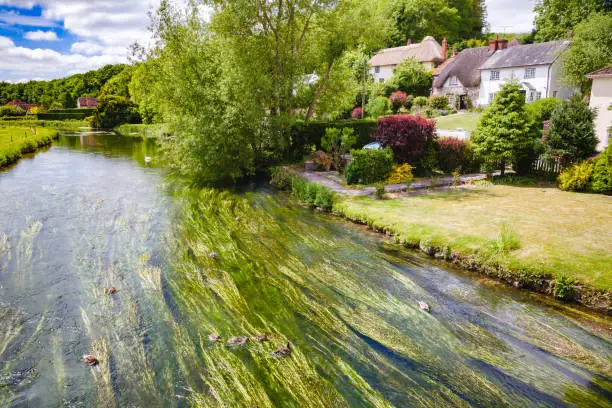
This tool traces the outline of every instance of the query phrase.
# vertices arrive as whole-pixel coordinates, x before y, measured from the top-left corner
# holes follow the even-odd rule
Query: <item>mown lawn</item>
[[[470,112],[466,113],[462,113],[446,116],[435,117],[437,128],[439,129],[454,130],[457,128],[462,128],[468,131],[474,131],[476,128],[481,115],[481,113],[477,112]]]
[[[388,227],[402,238],[412,242],[424,239],[440,245],[449,245],[454,250],[466,254],[487,250],[499,235],[503,224],[513,230],[520,243],[520,248],[512,250],[503,255],[503,263],[517,270],[521,269],[548,273],[554,276],[569,275],[601,289],[612,290],[612,196],[564,192],[554,188],[519,187],[495,185],[471,190],[461,190],[388,200],[377,200],[365,197],[347,198],[337,203],[334,207],[349,217],[367,220],[379,227]]]
[[[11,126],[2,125],[0,128],[0,167],[6,166],[15,162],[21,158],[23,154],[33,152],[38,148],[50,144],[53,139],[57,137],[57,130],[49,128],[38,128]]]

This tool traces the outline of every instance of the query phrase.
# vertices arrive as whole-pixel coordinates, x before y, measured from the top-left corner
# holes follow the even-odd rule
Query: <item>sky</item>
[[[36,79],[54,79],[99,68],[105,65],[126,62],[128,55],[128,47],[136,41],[145,45],[150,41],[150,35],[147,29],[149,23],[147,12],[158,6],[159,0],[0,0],[0,81],[21,82]],[[493,32],[526,32],[531,30],[533,18],[533,0],[486,0],[489,25]]]

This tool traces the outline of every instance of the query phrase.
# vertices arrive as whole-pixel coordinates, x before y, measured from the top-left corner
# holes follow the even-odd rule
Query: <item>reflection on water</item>
[[[170,192],[161,169],[157,168],[154,142],[107,135],[65,135],[50,149],[0,175],[0,406],[289,406],[488,406],[607,406],[611,401],[610,360],[610,318],[556,309],[534,296],[448,271],[344,222],[289,205],[286,199],[262,188],[234,195],[209,190]],[[253,336],[267,332],[270,342],[248,341],[243,347],[226,344],[231,336]],[[289,341],[294,352],[287,358],[274,357],[272,352]],[[102,364],[93,368],[83,365],[81,356],[94,352]],[[432,305],[429,314],[417,308],[419,299]],[[217,344],[207,339],[212,332],[222,338]],[[117,287],[116,295],[106,295],[104,288]],[[144,156],[153,156],[152,165],[145,165]]]

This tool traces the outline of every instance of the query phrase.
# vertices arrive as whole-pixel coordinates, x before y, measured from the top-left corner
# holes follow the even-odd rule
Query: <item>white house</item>
[[[591,108],[597,109],[597,115],[595,123],[596,134],[599,140],[597,150],[601,151],[608,147],[609,144],[610,130],[612,126],[612,65],[586,75],[592,80],[592,84],[590,100],[589,104]]]
[[[385,82],[393,76],[393,69],[399,64],[410,58],[414,58],[423,65],[426,69],[431,70],[445,60],[447,43],[444,37],[442,47],[432,36],[426,36],[421,43],[412,44],[410,39],[406,46],[389,48],[380,50],[369,62],[371,67],[370,72],[373,77],[375,82]]]
[[[564,100],[571,96],[572,90],[560,82],[561,64],[561,54],[569,45],[569,41],[551,41],[542,43],[519,45],[506,48],[502,45],[496,48],[495,52],[480,68],[480,85],[478,105],[483,106],[488,105],[493,99],[503,84],[512,79],[518,80],[522,85],[527,104],[544,97],[554,97]]]

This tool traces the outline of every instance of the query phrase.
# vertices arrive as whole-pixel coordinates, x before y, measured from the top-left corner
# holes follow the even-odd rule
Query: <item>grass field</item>
[[[470,112],[466,113],[462,113],[446,116],[435,117],[437,128],[442,129],[453,130],[457,128],[462,128],[468,131],[474,131],[476,128],[481,115],[481,113],[477,112]]]
[[[511,269],[543,273],[553,276],[570,276],[600,289],[612,290],[612,196],[563,192],[553,188],[519,187],[493,185],[472,190],[461,190],[388,200],[377,200],[369,198],[348,198],[337,203],[333,208],[353,219],[361,219],[377,227],[389,229],[408,242],[428,241],[441,246],[448,245],[454,250],[463,254],[483,253],[497,247],[502,229],[509,230],[516,248],[503,253],[498,260]]]
[[[24,154],[33,152],[40,147],[51,144],[52,140],[57,137],[58,133],[56,129],[50,128],[42,128],[11,126],[0,125],[0,168],[13,163],[20,159]]]

